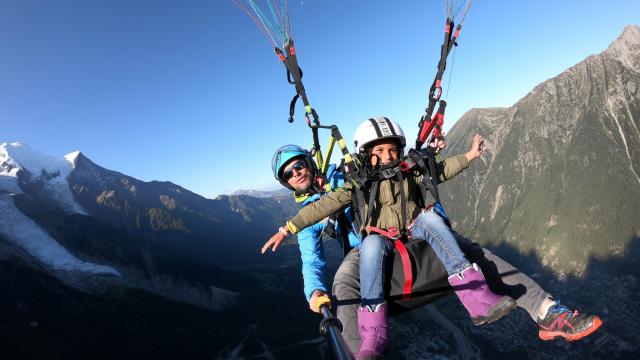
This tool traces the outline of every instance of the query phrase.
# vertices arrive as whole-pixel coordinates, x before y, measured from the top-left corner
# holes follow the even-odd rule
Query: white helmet
[[[363,152],[365,147],[371,143],[383,139],[397,139],[400,143],[400,147],[404,148],[406,144],[406,140],[403,131],[396,122],[386,117],[375,117],[364,121],[356,130],[354,138],[354,145],[358,153]]]

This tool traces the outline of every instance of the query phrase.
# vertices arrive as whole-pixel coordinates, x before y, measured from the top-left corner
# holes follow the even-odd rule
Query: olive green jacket
[[[298,214],[287,222],[287,226],[292,233],[297,233],[301,230],[322,220],[332,214],[341,212],[351,204],[353,185],[347,182],[344,186],[333,191],[319,200],[301,209]],[[392,227],[403,228],[409,224],[402,224],[402,208],[399,184],[398,180],[394,178],[380,181],[378,195],[374,204],[374,209],[367,225],[385,229]],[[407,199],[407,221],[410,222],[417,217],[421,210],[420,205],[420,191],[419,184],[423,178],[421,174],[415,172],[411,174],[405,174],[403,182],[404,189]],[[439,183],[446,181],[454,177],[469,166],[465,154],[460,154],[446,159],[435,166]],[[364,213],[368,212],[368,204],[365,205]]]

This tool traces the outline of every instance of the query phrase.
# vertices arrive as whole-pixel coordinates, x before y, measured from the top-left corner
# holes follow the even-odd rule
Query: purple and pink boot
[[[448,279],[455,292],[471,317],[474,324],[479,325],[493,322],[499,319],[517,306],[517,303],[511,297],[498,295],[491,291],[486,281],[484,276],[475,262],[472,266],[465,269],[460,273],[450,276]]]
[[[388,344],[388,325],[387,306],[384,302],[383,304],[375,306],[374,312],[369,306],[359,307],[358,312],[358,317],[359,331],[361,340],[359,349],[355,356],[356,360],[363,360],[382,359],[387,348]]]

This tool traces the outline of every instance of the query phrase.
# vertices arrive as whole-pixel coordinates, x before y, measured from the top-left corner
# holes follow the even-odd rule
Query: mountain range
[[[8,358],[116,358],[125,354],[138,358],[202,358],[203,354],[215,354],[244,336],[245,331],[258,323],[271,334],[277,323],[273,318],[296,316],[289,324],[297,336],[317,336],[313,328],[306,328],[308,316],[301,289],[296,296],[286,295],[285,289],[301,288],[298,272],[292,272],[291,267],[300,267],[295,247],[285,247],[277,256],[260,256],[260,246],[297,206],[292,198],[256,198],[244,195],[219,196],[215,199],[207,199],[170,182],[146,182],[100,167],[78,151],[62,157],[50,156],[21,143],[2,143],[0,147],[0,277],[2,286],[0,302],[0,342]],[[269,316],[256,314],[265,313],[265,307],[270,307]]]
[[[259,255],[260,245],[298,208],[287,191],[261,192],[246,190],[209,200],[171,182],[146,182],[100,166],[79,151],[60,157],[47,155],[22,143],[0,144],[0,341],[4,357],[20,359],[151,358],[156,359],[329,358],[329,351],[317,331],[319,316],[309,312],[302,291],[299,254],[293,238],[274,256]],[[423,358],[638,358],[640,351],[640,293],[638,257],[640,253],[640,123],[640,27],[630,25],[603,53],[591,56],[557,76],[540,84],[510,108],[470,109],[448,133],[448,154],[466,152],[473,133],[482,133],[487,148],[484,156],[458,177],[442,185],[441,194],[456,231],[487,246],[534,277],[547,290],[572,307],[600,314],[606,323],[597,333],[577,343],[538,341],[534,322],[520,309],[495,324],[474,327],[458,301],[452,297],[391,320],[392,359]],[[340,264],[340,249],[331,240],[326,243],[330,273]]]

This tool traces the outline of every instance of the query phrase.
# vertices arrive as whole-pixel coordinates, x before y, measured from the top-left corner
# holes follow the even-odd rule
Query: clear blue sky
[[[229,0],[166,1],[160,0],[0,0],[0,142],[20,141],[49,154],[60,156],[79,149],[99,165],[145,180],[169,180],[208,197],[235,189],[277,187],[269,170],[272,152],[286,142],[310,146],[310,132],[304,123],[301,106],[294,124],[287,123],[288,107],[295,90],[285,80],[285,71],[257,26]],[[444,1],[339,0],[289,1],[292,30],[309,98],[324,124],[337,123],[350,144],[356,126],[369,116],[384,115],[397,119],[412,139],[416,134],[418,117],[424,112],[427,91],[435,73],[444,22]],[[640,0],[587,1],[475,1],[465,23],[456,53],[448,96],[447,129],[465,112],[474,107],[511,106],[537,84],[556,75],[592,54],[602,52],[628,24],[640,24]]]

